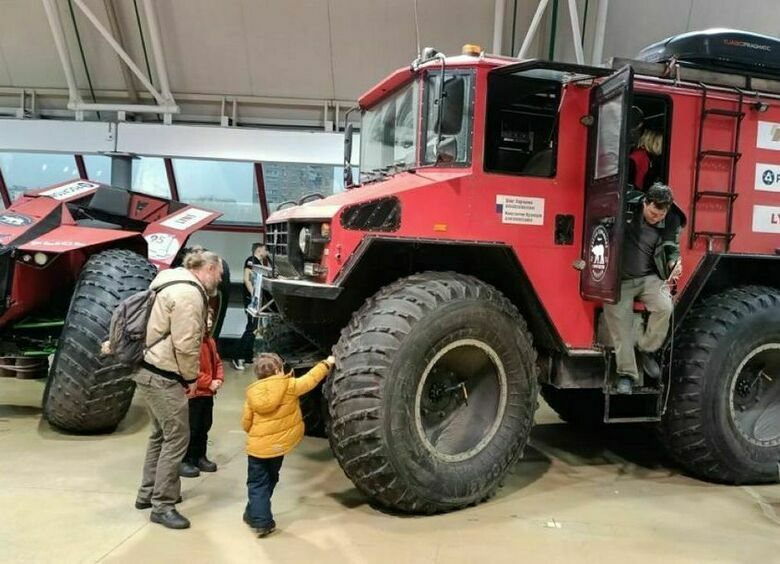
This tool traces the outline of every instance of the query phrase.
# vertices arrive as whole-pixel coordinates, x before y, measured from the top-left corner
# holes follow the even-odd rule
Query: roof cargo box
[[[647,47],[639,53],[638,59],[647,62],[665,62],[674,59],[684,66],[693,66],[716,70],[729,70],[741,73],[770,78],[780,78],[780,39],[744,31],[724,29],[710,29],[710,30],[691,32],[671,37]]]

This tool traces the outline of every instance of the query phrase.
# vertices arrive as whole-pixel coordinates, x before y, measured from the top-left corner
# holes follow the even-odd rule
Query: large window
[[[418,82],[414,81],[372,108],[363,113],[361,128],[361,145],[360,168],[362,181],[375,179],[385,174],[415,166],[417,152]]]
[[[87,172],[87,175],[90,180],[106,184],[111,184],[111,158],[104,155],[84,155],[84,161]]]
[[[0,167],[11,199],[14,200],[26,191],[40,188],[79,177],[74,156],[67,154],[27,153],[0,153]]]
[[[508,75],[490,75],[488,89],[488,110],[486,132],[485,167],[487,171],[528,176],[550,177],[555,175],[555,164],[557,147],[558,114],[561,95],[561,84],[557,81]]]
[[[469,71],[445,71],[443,92],[441,88],[441,73],[437,71],[429,71],[426,77],[425,84],[426,111],[424,116],[426,145],[423,161],[426,165],[438,162],[467,164],[470,160],[471,146],[471,127],[473,115],[473,73]]]
[[[222,216],[217,223],[262,224],[259,199],[254,176],[254,164],[246,162],[216,161],[185,159],[173,159],[173,166],[180,200],[185,203],[195,204],[223,212]]]
[[[289,201],[297,201],[302,197],[310,194],[317,193],[327,196],[343,189],[343,167],[330,165],[286,163],[264,163],[263,167],[267,202],[269,211],[273,212],[282,203]]]
[[[163,158],[155,157],[141,157],[133,160],[132,165],[132,174],[131,189],[143,193],[164,198],[171,198],[168,179]]]

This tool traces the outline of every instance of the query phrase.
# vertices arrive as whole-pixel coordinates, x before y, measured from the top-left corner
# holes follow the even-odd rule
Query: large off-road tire
[[[318,352],[315,347],[289,324],[279,319],[274,318],[262,331],[262,338],[257,340],[256,352],[273,352],[278,354],[287,362],[294,357],[309,356]],[[322,383],[310,392],[300,397],[299,401],[305,427],[305,435],[320,438],[326,437],[327,407],[324,401],[322,391]],[[300,376],[312,366],[297,366],[292,368],[296,376]]]
[[[538,388],[536,356],[526,324],[514,305],[493,287],[473,277],[454,273],[429,272],[406,277],[380,290],[355,313],[336,346],[336,372],[325,382],[331,420],[328,439],[342,469],[359,490],[383,507],[403,512],[429,514],[457,509],[480,502],[492,495],[527,443],[537,403]]]
[[[85,265],[75,287],[57,350],[51,368],[43,399],[44,416],[53,425],[66,431],[80,433],[100,433],[113,431],[126,414],[131,402],[135,387],[126,369],[111,367],[111,358],[100,355],[101,343],[106,340],[113,311],[121,300],[136,292],[147,289],[157,270],[147,259],[136,253],[126,250],[108,250],[92,256]]]
[[[661,441],[676,461],[694,476],[717,482],[735,484],[777,482],[780,457],[780,291],[770,287],[747,286],[729,290],[706,299],[692,310],[675,336],[669,404],[660,428]]]
[[[591,429],[603,425],[604,409],[604,395],[602,389],[560,389],[548,384],[542,384],[541,389],[541,394],[543,398],[562,420],[577,427]]]

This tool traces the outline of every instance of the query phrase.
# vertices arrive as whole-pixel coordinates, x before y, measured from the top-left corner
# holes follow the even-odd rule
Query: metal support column
[[[492,53],[497,54],[502,54],[503,39],[505,8],[505,0],[495,0],[494,28],[493,33],[493,42]],[[335,122],[339,122],[337,118]]]
[[[69,104],[79,104],[83,102],[77,86],[70,59],[68,54],[67,47],[62,26],[54,0],[42,0],[55,44],[65,76],[69,94]]]
[[[130,189],[132,185],[132,165],[133,157],[130,155],[119,155],[115,154],[111,156],[111,185],[127,189]]]
[[[599,0],[598,7],[596,25],[594,35],[594,39],[592,59],[592,63],[594,66],[602,63],[603,52],[608,9],[609,5],[609,0]]]

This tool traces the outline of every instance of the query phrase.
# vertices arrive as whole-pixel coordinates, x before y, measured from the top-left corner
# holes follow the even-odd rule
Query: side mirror
[[[463,119],[465,96],[465,80],[460,76],[453,76],[445,80],[443,94],[441,102],[443,104],[441,124],[441,135],[458,135],[461,131]]]
[[[344,168],[343,172],[344,178],[344,183],[345,187],[353,186],[353,180],[351,163],[353,132],[353,124],[350,123],[346,125],[344,137]]]

